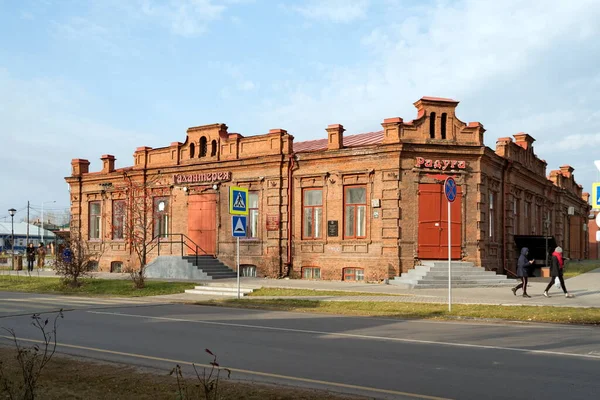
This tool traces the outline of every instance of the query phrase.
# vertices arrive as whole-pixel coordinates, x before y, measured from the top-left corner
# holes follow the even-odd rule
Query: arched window
[[[435,112],[431,112],[430,115],[430,138],[434,139],[435,137],[435,130],[436,114]]]
[[[447,113],[442,113],[441,118],[441,137],[442,139],[446,139],[446,129],[447,117]]]
[[[207,141],[206,137],[201,137],[199,146],[199,157],[205,157],[207,153]]]
[[[192,143],[190,145],[190,158],[194,158],[195,154],[195,145],[196,144]]]
[[[211,145],[211,157],[212,157],[216,156],[217,152],[217,142],[216,140],[212,140]]]

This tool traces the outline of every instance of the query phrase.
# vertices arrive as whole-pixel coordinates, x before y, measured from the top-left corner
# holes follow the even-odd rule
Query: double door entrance
[[[188,235],[192,241],[196,243],[206,254],[216,255],[216,242],[217,238],[216,234],[217,210],[217,194],[201,194],[197,195],[188,195]],[[188,254],[195,254],[195,250],[188,249]],[[199,255],[203,252],[199,250]],[[193,244],[189,244],[193,247]]]
[[[443,191],[443,184],[428,184],[419,184],[418,225],[418,257],[421,259],[448,259],[448,220],[447,201]],[[461,251],[462,191],[460,186],[457,186],[457,198],[451,205],[451,259],[461,259]]]

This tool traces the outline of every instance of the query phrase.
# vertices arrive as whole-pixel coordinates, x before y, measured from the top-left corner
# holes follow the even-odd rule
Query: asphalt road
[[[591,399],[600,394],[600,329],[594,327],[562,326],[547,324],[501,324],[413,321],[378,318],[360,318],[171,304],[124,304],[112,303],[81,306],[69,311],[61,321],[58,334],[61,352],[169,370],[178,362],[186,367],[189,363],[206,364],[211,360],[203,349],[208,348],[217,355],[220,364],[233,369],[232,378],[285,383],[366,395],[372,398],[533,399]],[[0,298],[0,326],[15,329],[19,337],[34,340],[40,337],[30,327],[30,319],[20,311],[11,316],[11,295],[22,300],[28,295],[1,293]],[[28,304],[34,308],[36,294]],[[39,308],[49,308],[48,299]]]

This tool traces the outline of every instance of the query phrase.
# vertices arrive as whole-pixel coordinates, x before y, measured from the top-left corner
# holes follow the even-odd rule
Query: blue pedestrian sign
[[[457,194],[457,187],[455,181],[452,177],[449,177],[445,180],[444,185],[444,192],[446,197],[449,202],[453,202],[456,198]]]
[[[230,214],[235,215],[248,215],[248,188],[235,187],[231,186],[230,189],[230,199],[229,203],[230,209]]]
[[[599,209],[600,209],[600,182],[597,182],[592,184],[592,208]]]
[[[247,217],[245,216],[237,215],[233,215],[232,218],[232,236],[235,237],[246,237],[247,221]]]

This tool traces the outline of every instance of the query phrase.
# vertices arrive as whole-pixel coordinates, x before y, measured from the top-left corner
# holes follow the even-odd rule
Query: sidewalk
[[[545,306],[590,307],[600,307],[600,268],[567,280],[566,285],[569,291],[575,298],[568,299],[564,297],[562,290],[553,287],[550,291],[551,298],[545,298],[542,294],[548,281],[529,282],[528,292],[533,298],[523,298],[520,294],[515,297],[509,287],[463,288],[453,288],[452,293],[452,304],[526,305]],[[317,299],[325,301],[379,301],[402,302],[448,303],[448,289],[402,289],[395,285],[385,284],[333,281],[316,281],[296,279],[283,279],[253,278],[241,277],[241,287],[257,289],[262,287],[269,288],[282,288],[365,292],[366,296],[323,296],[287,297],[301,299]],[[147,298],[159,301],[190,302],[218,297],[183,293],[174,295],[154,296]],[[197,285],[222,286],[237,286],[237,280],[233,278],[210,281],[199,281]],[[98,272],[91,275],[100,279],[129,279],[129,273],[112,273]],[[39,277],[57,277],[52,270],[43,270],[39,272]],[[15,277],[17,271],[2,271],[3,275],[9,274]],[[27,271],[19,271],[20,276],[27,275]],[[37,270],[31,276],[38,276]],[[265,297],[252,297],[256,299]]]
[[[542,294],[549,280],[541,282],[530,282],[528,286],[528,293],[533,297],[524,299],[520,294],[515,297],[509,287],[463,288],[453,288],[452,293],[452,303],[457,304],[528,305],[542,306],[593,307],[600,307],[600,269],[568,279],[565,283],[569,291],[575,298],[565,298],[562,291],[554,287],[550,290],[550,298],[546,298]],[[333,281],[313,281],[286,279],[241,278],[241,286],[256,289],[262,287],[365,292],[370,293],[364,296],[292,297],[294,298],[317,299],[325,301],[379,301],[402,302],[448,303],[448,289],[401,289],[394,285]],[[209,286],[236,286],[236,279],[228,279],[209,282]],[[385,296],[391,294],[396,296]]]

